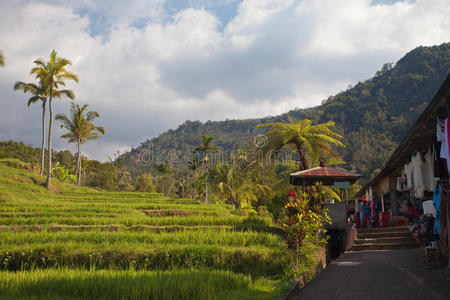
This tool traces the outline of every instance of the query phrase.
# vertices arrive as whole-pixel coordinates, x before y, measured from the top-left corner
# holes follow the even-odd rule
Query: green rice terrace
[[[13,299],[18,297],[40,299],[100,298],[108,299],[119,297],[130,299],[273,299],[282,295],[292,279],[292,252],[288,250],[283,231],[272,223],[270,218],[240,216],[233,213],[231,206],[204,203],[190,199],[171,199],[155,193],[117,192],[99,191],[87,188],[76,189],[73,185],[54,181],[54,191],[50,192],[44,187],[45,178],[29,171],[30,165],[14,159],[0,159],[0,296]],[[302,266],[305,270],[314,263],[313,255],[302,254]]]

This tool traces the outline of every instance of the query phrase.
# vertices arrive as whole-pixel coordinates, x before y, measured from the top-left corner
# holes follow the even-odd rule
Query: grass
[[[44,188],[45,178],[28,171],[29,165],[13,159],[0,159],[0,298],[13,299],[19,298],[36,299],[70,299],[75,298],[98,299],[271,299],[281,296],[290,278],[292,256],[286,246],[282,230],[272,224],[270,218],[236,216],[229,205],[207,204],[191,199],[173,199],[154,193],[109,192],[86,188],[77,189],[72,185],[54,180],[52,193]]]
[[[0,272],[0,294],[8,298],[24,297],[31,299],[175,299],[272,299],[275,291],[273,281],[265,278],[259,278],[255,280],[250,276],[242,274],[237,274],[229,271],[191,270],[149,271],[124,270],[120,271],[106,270],[86,270],[53,269],[49,270],[39,270],[13,273],[9,272]]]
[[[126,244],[160,245],[173,244],[197,244],[216,245],[241,247],[258,246],[287,250],[283,239],[279,236],[272,234],[257,232],[244,232],[226,231],[219,233],[215,230],[211,230],[206,227],[205,230],[198,231],[185,230],[185,231],[157,233],[149,231],[137,232],[122,231],[116,232],[101,231],[75,232],[71,231],[55,232],[42,231],[40,232],[0,232],[0,249],[7,249],[8,246],[13,246],[20,247],[24,245],[37,244],[67,243],[70,242],[80,243],[85,242],[100,246],[104,245],[106,246],[119,243]]]

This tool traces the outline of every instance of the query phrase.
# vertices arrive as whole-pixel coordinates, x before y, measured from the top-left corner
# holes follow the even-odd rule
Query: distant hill
[[[323,101],[322,105],[310,108],[293,110],[281,115],[257,119],[214,121],[204,123],[197,121],[187,121],[174,130],[169,130],[150,140],[143,142],[140,146],[121,156],[127,169],[134,175],[153,171],[156,163],[165,160],[176,165],[182,165],[186,154],[198,145],[202,134],[216,136],[215,143],[225,154],[244,146],[256,136],[265,130],[254,128],[257,124],[275,121],[287,121],[307,118],[319,123],[335,120],[337,131],[343,134],[347,148],[339,152],[347,163],[346,168],[361,173],[363,177],[362,181],[367,181],[375,171],[383,166],[398,143],[431,99],[450,70],[450,42],[438,46],[417,48],[408,53],[395,64],[385,64],[373,77]]]

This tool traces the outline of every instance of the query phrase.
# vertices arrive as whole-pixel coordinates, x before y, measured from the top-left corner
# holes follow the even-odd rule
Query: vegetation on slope
[[[156,193],[107,192],[88,188],[77,188],[72,184],[54,181],[54,193],[45,188],[46,177],[38,175],[38,168],[33,171],[32,164],[9,158],[0,160],[0,271],[0,293],[1,297],[58,298],[111,298],[119,296],[134,299],[145,298],[182,299],[272,299],[279,296],[292,278],[292,252],[288,249],[282,230],[273,224],[270,218],[238,216],[234,214],[231,206],[205,203],[190,199],[168,198]],[[310,269],[314,262],[315,246],[306,244],[301,253],[300,272]]]
[[[322,105],[313,108],[293,110],[278,116],[259,119],[237,120],[229,120],[217,122],[208,121],[206,123],[187,121],[175,130],[169,130],[158,137],[145,141],[141,145],[122,156],[127,168],[133,176],[144,173],[155,172],[155,166],[163,160],[173,163],[177,167],[182,166],[191,152],[200,142],[201,134],[216,136],[215,143],[225,155],[246,146],[250,140],[258,143],[258,135],[265,133],[264,129],[254,128],[259,124],[271,122],[300,120],[306,118],[318,123],[335,122],[339,133],[344,136],[343,143],[348,147],[337,152],[347,163],[346,168],[363,174],[363,181],[367,181],[377,169],[381,168],[399,141],[430,100],[450,70],[450,42],[439,46],[427,47],[418,47],[407,54],[394,65],[386,64],[371,79],[358,83],[344,91],[323,101]]]

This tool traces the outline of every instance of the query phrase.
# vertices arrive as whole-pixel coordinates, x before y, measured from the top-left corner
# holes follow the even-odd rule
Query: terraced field
[[[244,217],[233,214],[231,208],[225,205],[207,204],[189,199],[170,199],[155,193],[104,192],[85,188],[77,189],[70,185],[55,182],[55,192],[49,192],[42,186],[45,179],[26,170],[28,166],[16,160],[2,159],[0,166],[0,296],[15,299],[19,297],[41,299],[56,298],[155,299],[273,299],[282,294],[291,270],[291,257],[280,229],[272,225],[271,218]]]

